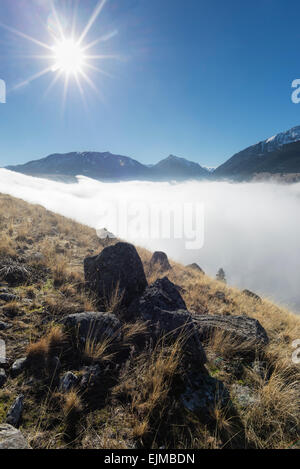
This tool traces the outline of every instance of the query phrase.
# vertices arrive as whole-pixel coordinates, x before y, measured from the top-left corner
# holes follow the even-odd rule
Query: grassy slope
[[[230,366],[220,366],[219,357],[228,365],[238,359],[238,351],[228,339],[216,338],[207,344],[208,369],[212,375],[225,383],[230,390],[233,384],[247,385],[258,398],[255,406],[238,407],[238,417],[234,419],[230,413],[215,407],[215,428],[207,428],[198,421],[196,417],[179,410],[174,411],[177,417],[169,422],[170,430],[163,441],[156,436],[159,432],[159,422],[164,416],[166,405],[170,415],[174,403],[168,400],[166,391],[169,377],[180,369],[180,353],[174,345],[173,351],[163,347],[150,354],[141,355],[127,375],[125,370],[109,401],[99,410],[83,411],[82,397],[75,392],[63,397],[48,387],[30,383],[22,375],[15,379],[9,379],[6,385],[0,392],[0,422],[4,419],[8,406],[16,395],[22,391],[27,395],[22,427],[35,448],[45,447],[49,448],[71,446],[87,448],[130,448],[142,441],[145,446],[162,446],[220,448],[230,446],[243,427],[243,437],[235,445],[243,447],[272,448],[287,448],[299,439],[299,387],[300,367],[292,363],[292,341],[300,338],[300,318],[265,300],[261,304],[238,291],[208,277],[189,270],[178,264],[172,263],[174,269],[168,274],[169,279],[184,289],[183,297],[189,309],[197,314],[207,311],[212,314],[248,315],[259,320],[269,334],[270,342],[264,357],[269,377],[262,378],[248,366],[243,366],[242,376],[238,380],[230,370]],[[86,256],[100,252],[103,247],[94,230],[52,213],[39,206],[34,206],[0,193],[0,256],[24,257],[27,263],[47,270],[44,276],[29,285],[10,289],[21,298],[10,304],[0,304],[0,321],[8,318],[13,327],[6,332],[0,332],[0,338],[6,339],[9,364],[26,354],[38,342],[39,353],[45,346],[44,336],[55,336],[59,342],[59,332],[55,324],[61,316],[69,313],[95,310],[93,299],[88,297],[83,288],[83,260]],[[63,435],[73,409],[78,413],[77,419],[79,428],[75,442],[67,442]],[[160,273],[149,275],[149,262],[152,254],[143,249],[139,250],[149,282],[155,280]],[[131,397],[131,403],[118,401],[118,392],[125,389]],[[225,301],[218,299],[216,292],[225,292]],[[113,298],[108,310],[114,307]]]

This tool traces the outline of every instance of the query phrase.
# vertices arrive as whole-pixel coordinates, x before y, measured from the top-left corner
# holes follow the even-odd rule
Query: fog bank
[[[300,184],[286,186],[268,183],[231,184],[223,182],[189,182],[177,184],[141,182],[103,183],[83,177],[78,177],[78,184],[66,184],[33,178],[5,170],[0,168],[0,192],[21,198],[31,203],[39,203],[48,209],[74,219],[95,228],[106,227],[117,235],[153,250],[165,250],[170,257],[185,264],[196,262],[210,275],[214,276],[219,267],[223,267],[227,275],[229,284],[255,291],[295,310],[300,312],[300,271],[299,267],[300,255]],[[197,206],[203,204],[204,210],[204,246],[200,249],[188,250],[186,240],[172,239],[143,239],[136,233],[147,224],[153,207],[184,206]],[[116,213],[112,207],[120,207],[118,216],[126,204],[132,207],[132,224],[127,231],[120,227],[116,233]],[[180,221],[176,219],[173,228],[180,232]],[[151,218],[150,223],[154,226],[159,225],[159,220]],[[140,210],[140,217],[134,220],[134,213]]]

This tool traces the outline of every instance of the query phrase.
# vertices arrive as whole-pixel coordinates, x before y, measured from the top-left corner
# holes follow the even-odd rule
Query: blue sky
[[[71,80],[64,109],[62,104],[63,80],[59,80],[45,97],[45,92],[54,76],[52,72],[18,89],[14,87],[52,63],[48,60],[31,57],[45,52],[38,46],[0,27],[0,78],[6,81],[8,92],[6,105],[0,103],[0,165],[20,163],[43,157],[49,154],[73,151],[108,151],[133,157],[144,163],[153,163],[173,153],[208,166],[216,166],[247,146],[281,131],[300,124],[300,106],[291,102],[291,82],[300,76],[300,30],[299,26],[300,4],[295,0],[251,0],[109,0],[88,34],[89,42],[116,30],[118,34],[94,47],[94,53],[118,56],[97,63],[108,75],[91,70],[86,71],[98,88],[100,97],[87,83],[83,83],[85,106],[75,82]],[[51,45],[53,41],[47,28],[51,11],[50,0],[0,0],[0,22]],[[77,26],[80,34],[98,2],[93,0],[79,0]],[[70,12],[77,1],[59,0],[54,3],[66,25],[70,19]]]

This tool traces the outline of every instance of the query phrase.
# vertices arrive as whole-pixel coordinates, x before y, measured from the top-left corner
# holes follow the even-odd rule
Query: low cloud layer
[[[103,183],[82,177],[78,177],[78,184],[66,184],[33,178],[5,170],[0,168],[0,191],[33,203],[39,203],[48,209],[69,217],[95,228],[106,228],[129,240],[154,250],[165,250],[171,258],[186,264],[196,261],[209,275],[214,276],[219,267],[224,267],[229,283],[240,288],[248,288],[270,298],[299,312],[300,308],[300,248],[300,184],[288,185],[278,185],[271,183],[236,184],[208,182],[189,182],[177,184],[142,182]],[[160,231],[161,223],[157,217],[153,219],[153,213],[157,213],[157,207],[186,207],[188,213],[190,207],[199,207],[198,219],[194,212],[194,221],[198,229],[198,241],[202,241],[202,215],[201,208],[203,204],[204,210],[204,246],[200,249],[186,249],[193,231],[188,219],[185,223],[182,218],[176,216],[172,226],[171,234],[175,231],[179,236],[182,229],[186,239],[144,239],[136,233],[140,230],[143,234],[150,219],[149,236]],[[131,210],[132,222],[125,226],[124,221],[116,227],[116,215],[119,220],[126,206]]]

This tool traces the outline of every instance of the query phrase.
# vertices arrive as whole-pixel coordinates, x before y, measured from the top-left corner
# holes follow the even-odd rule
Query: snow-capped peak
[[[264,142],[263,143],[263,150],[266,152],[270,152],[275,150],[279,148],[284,145],[295,142],[300,141],[300,126],[297,126],[285,132],[280,133],[272,137],[271,137]]]

